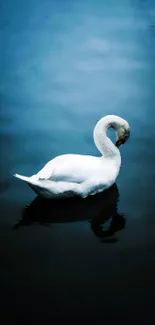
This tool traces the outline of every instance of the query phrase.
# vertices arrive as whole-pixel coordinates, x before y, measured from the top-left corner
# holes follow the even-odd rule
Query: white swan
[[[36,174],[30,177],[27,177],[16,174],[14,176],[23,180],[38,194],[46,198],[72,196],[78,195],[84,198],[89,195],[93,195],[110,187],[114,184],[119,172],[121,164],[121,156],[118,148],[122,144],[129,138],[130,132],[130,128],[127,121],[115,115],[107,115],[99,120],[94,129],[94,141],[98,149],[102,155],[101,157],[97,157],[86,155],[68,154],[59,156],[50,161]],[[111,127],[116,131],[116,145],[113,144],[111,140],[107,136],[107,129]]]

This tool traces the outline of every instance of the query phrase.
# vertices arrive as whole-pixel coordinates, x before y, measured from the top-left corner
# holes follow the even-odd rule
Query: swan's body
[[[117,116],[110,115],[101,119],[96,125],[94,132],[94,140],[97,147],[103,156],[97,157],[86,155],[82,155],[68,154],[59,156],[50,161],[36,174],[30,177],[27,177],[15,174],[16,177],[23,180],[38,194],[45,197],[58,197],[78,195],[82,197],[86,197],[97,193],[109,188],[114,184],[119,172],[121,164],[121,156],[118,148],[120,144],[125,142],[129,136],[129,124],[123,119]],[[114,145],[111,140],[107,137],[106,132],[109,127],[114,128],[116,132],[117,146]]]

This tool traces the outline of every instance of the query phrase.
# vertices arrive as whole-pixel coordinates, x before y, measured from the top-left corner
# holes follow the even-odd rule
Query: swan
[[[101,118],[97,123],[94,129],[94,141],[96,146],[102,155],[99,157],[89,155],[71,154],[60,155],[50,161],[36,174],[30,177],[23,176],[18,174],[14,174],[15,177],[24,181],[39,195],[46,198],[56,198],[79,195],[83,198],[103,191],[111,187],[115,182],[120,170],[121,164],[121,157],[119,149],[120,145],[125,143],[128,139],[130,135],[130,126],[126,120],[116,115],[108,115]],[[113,128],[116,133],[116,144],[114,145],[112,141],[108,138],[107,133],[108,128]]]

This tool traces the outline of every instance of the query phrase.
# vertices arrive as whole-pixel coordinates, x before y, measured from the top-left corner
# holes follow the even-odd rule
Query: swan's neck
[[[120,157],[120,153],[118,149],[113,143],[107,136],[107,129],[111,127],[117,130],[118,125],[113,116],[106,116],[99,120],[94,129],[94,141],[98,149],[105,158]]]

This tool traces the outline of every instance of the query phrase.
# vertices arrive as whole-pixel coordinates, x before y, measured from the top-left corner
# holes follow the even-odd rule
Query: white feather
[[[86,155],[82,155],[68,154],[59,156],[50,161],[36,174],[30,177],[26,177],[21,175],[15,174],[14,176],[24,181],[38,194],[45,197],[60,197],[65,196],[80,195],[81,197],[85,197],[89,195],[93,195],[106,189],[113,185],[119,172],[121,163],[121,157],[118,149],[107,136],[106,133],[108,127],[113,127],[116,131],[118,140],[119,129],[122,128],[129,133],[129,126],[127,122],[118,116],[111,115],[103,118],[98,122],[94,130],[94,140],[97,147],[103,156],[97,157]]]

